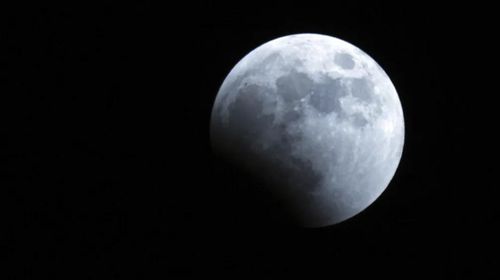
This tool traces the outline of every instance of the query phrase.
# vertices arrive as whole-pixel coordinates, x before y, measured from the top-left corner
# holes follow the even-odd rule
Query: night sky
[[[1,255],[9,265],[15,279],[42,279],[46,276],[69,279],[154,279],[166,275],[309,276],[315,274],[338,279],[361,276],[403,279],[447,279],[468,278],[479,273],[498,275],[499,258],[496,226],[500,218],[496,205],[497,183],[489,178],[496,171],[495,98],[499,91],[489,86],[495,82],[494,18],[486,7],[403,4],[397,6],[353,1],[326,1],[323,5],[245,2],[222,5],[217,0],[194,3],[182,8],[166,4],[161,7],[146,3],[104,1],[98,6],[34,6],[3,9],[7,16],[1,17],[0,168]],[[217,91],[231,68],[247,53],[267,41],[285,35],[304,32],[331,35],[356,45],[377,61],[388,74],[396,88],[403,107],[406,131],[403,157],[393,180],[377,201],[359,215],[333,227],[306,229],[284,223],[271,211],[278,207],[258,182],[213,155],[209,140],[209,117]]]

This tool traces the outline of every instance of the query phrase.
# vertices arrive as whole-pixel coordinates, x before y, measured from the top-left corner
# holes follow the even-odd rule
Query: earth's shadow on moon
[[[224,212],[225,217],[221,217],[234,226],[248,227],[259,226],[284,227],[302,228],[294,219],[283,198],[270,191],[269,183],[264,181],[257,176],[246,169],[234,164],[229,160],[217,155],[212,155],[212,174],[215,182],[222,188],[220,191],[221,195],[220,202],[224,205],[231,208]],[[237,217],[237,220],[232,218]]]
[[[328,230],[334,228],[342,230],[342,228],[348,227],[352,224],[358,222],[361,216],[365,216],[364,210],[350,218],[337,223],[320,226],[305,226],[303,222],[297,215],[298,208],[291,206],[289,201],[284,198],[282,194],[272,191],[274,182],[264,180],[260,174],[256,174],[224,157],[213,152],[211,162],[211,166],[213,182],[217,182],[219,196],[216,203],[225,210],[218,212],[222,214],[221,221],[225,226],[240,228],[252,228],[261,227],[298,231],[298,232],[305,231],[310,232]]]

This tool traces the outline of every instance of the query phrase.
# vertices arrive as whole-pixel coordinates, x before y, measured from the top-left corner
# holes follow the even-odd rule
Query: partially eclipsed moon
[[[250,171],[267,182],[273,193],[284,201],[298,223],[308,227],[319,227],[337,223],[356,215],[370,205],[385,189],[394,175],[402,154],[404,138],[404,124],[402,108],[396,91],[388,76],[374,60],[355,46],[333,37],[315,34],[299,34],[279,38],[268,42],[249,53],[233,68],[224,81],[217,95],[211,117],[211,139],[214,150]]]

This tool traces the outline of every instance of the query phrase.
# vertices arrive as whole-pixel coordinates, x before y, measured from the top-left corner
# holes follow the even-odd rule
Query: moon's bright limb
[[[213,149],[242,165],[269,182],[273,192],[285,200],[297,221],[304,226],[317,227],[335,224],[356,215],[370,205],[385,189],[394,175],[402,154],[404,139],[404,124],[402,108],[396,91],[388,76],[374,60],[355,46],[333,37],[315,34],[299,34],[279,38],[263,44],[248,54],[233,68],[224,81],[217,95],[211,117],[211,137]]]

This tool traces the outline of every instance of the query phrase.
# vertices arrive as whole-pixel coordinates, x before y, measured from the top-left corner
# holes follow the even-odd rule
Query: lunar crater
[[[321,83],[316,84],[309,99],[309,104],[313,107],[319,112],[326,114],[328,114],[334,111],[338,113],[342,111],[342,108],[340,103],[340,99],[347,94],[347,90],[344,88],[340,79],[333,79],[328,77]]]
[[[335,55],[335,62],[339,65],[344,69],[350,69],[354,68],[355,64],[354,60],[353,60],[352,56],[347,53],[340,53]]]
[[[277,79],[276,84],[277,89],[277,93],[284,101],[287,104],[299,102],[302,98],[306,97],[313,87],[313,81],[306,74],[294,71],[290,73],[282,76]]]
[[[367,103],[369,104],[375,100],[374,86],[370,79],[368,78],[358,78],[356,79],[350,79],[346,81],[350,83],[351,84],[347,87],[349,88],[352,95],[357,98],[362,102]]]

